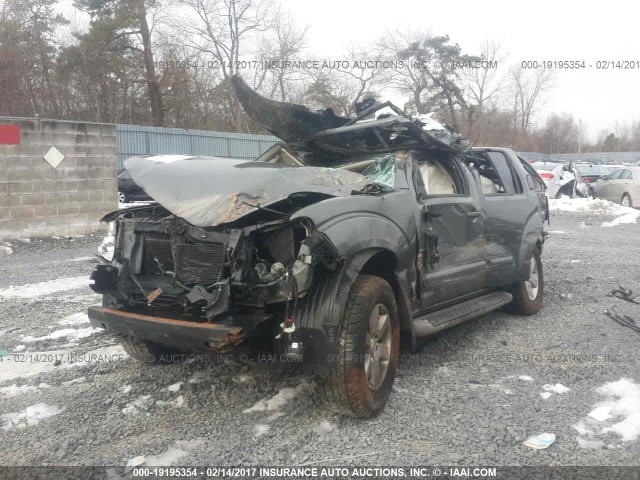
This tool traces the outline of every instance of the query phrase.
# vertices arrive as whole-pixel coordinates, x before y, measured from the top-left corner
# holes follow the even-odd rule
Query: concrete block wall
[[[0,145],[0,239],[50,235],[76,235],[89,233],[104,228],[98,221],[104,214],[117,209],[117,174],[116,125],[64,121],[29,119],[13,119],[0,117],[0,125],[18,125],[20,129],[20,145]],[[43,158],[54,145],[65,157],[55,168]]]

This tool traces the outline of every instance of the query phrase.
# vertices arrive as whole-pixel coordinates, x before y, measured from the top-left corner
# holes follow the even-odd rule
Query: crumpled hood
[[[157,202],[177,216],[196,226],[209,227],[233,221],[257,209],[254,205],[266,206],[286,198],[291,194],[305,192],[322,193],[334,196],[347,196],[371,182],[363,175],[350,171],[316,167],[298,167],[269,163],[200,156],[165,155],[148,157],[131,157],[125,161],[125,166],[136,183]]]

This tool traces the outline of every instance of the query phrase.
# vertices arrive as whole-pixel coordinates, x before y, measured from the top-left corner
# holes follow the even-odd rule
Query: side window
[[[616,170],[609,174],[606,178],[608,180],[618,179],[622,173],[624,171],[621,169],[617,170]]]
[[[423,190],[426,196],[451,196],[468,195],[468,189],[465,175],[460,164],[453,158],[447,158],[442,160],[434,158],[419,158],[414,162],[417,179],[414,177],[414,182],[418,190]]]
[[[529,163],[524,160],[520,158],[521,165],[527,173],[527,182],[530,189],[538,191],[545,191],[546,187],[543,181],[539,177],[539,176],[533,167]]]
[[[473,153],[467,156],[465,161],[470,168],[476,169],[480,176],[482,192],[486,195],[522,193],[523,189],[520,179],[510,162],[502,152],[483,152],[481,153]]]
[[[619,178],[622,179],[626,180],[627,179],[631,179],[632,177],[631,170],[627,169],[623,170]]]

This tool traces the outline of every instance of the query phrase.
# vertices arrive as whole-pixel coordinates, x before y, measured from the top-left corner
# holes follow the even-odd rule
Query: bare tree
[[[271,6],[270,0],[181,0],[182,4],[189,7],[191,15],[183,19],[179,27],[184,33],[183,40],[200,53],[210,56],[221,73],[226,87],[226,98],[229,103],[234,129],[240,133],[243,129],[242,113],[239,102],[230,88],[230,78],[240,71],[240,61],[242,52],[253,33],[263,31],[267,28]]]
[[[256,89],[266,91],[271,98],[275,98],[277,93],[281,101],[287,100],[292,81],[296,78],[300,79],[300,71],[292,67],[292,63],[306,48],[306,38],[309,26],[298,28],[292,15],[284,12],[278,8],[273,15],[270,31],[260,39],[256,49],[259,61],[256,71],[256,79],[254,83]]]
[[[529,132],[534,115],[545,103],[545,95],[554,85],[554,79],[552,71],[547,69],[525,70],[520,65],[511,70],[510,74],[512,83],[513,93],[513,101],[514,131]]]
[[[540,145],[546,152],[551,154],[568,153],[577,151],[580,139],[580,126],[571,114],[567,113],[561,114],[551,114],[547,119],[545,124],[538,134],[540,138]]]
[[[466,105],[465,114],[467,135],[476,143],[480,142],[487,125],[475,125],[481,120],[490,103],[495,103],[504,89],[505,76],[499,69],[500,65],[507,57],[501,41],[485,38],[480,48],[480,57],[482,61],[477,67],[466,70],[465,81]]]

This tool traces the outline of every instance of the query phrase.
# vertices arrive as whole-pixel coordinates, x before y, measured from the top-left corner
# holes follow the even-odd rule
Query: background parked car
[[[586,197],[589,193],[588,188],[578,170],[573,163],[564,164],[553,162],[535,162],[530,165],[536,170],[547,186],[547,196],[550,198],[558,198],[564,194],[572,198],[576,196]]]
[[[118,175],[118,199],[120,203],[127,203],[133,201],[149,201],[153,200],[143,189],[136,184],[127,170],[126,170]]]
[[[640,202],[640,167],[636,166],[625,167],[618,169],[612,172],[606,177],[592,184],[591,188],[595,197],[604,199],[627,206],[633,207],[635,202]]]

